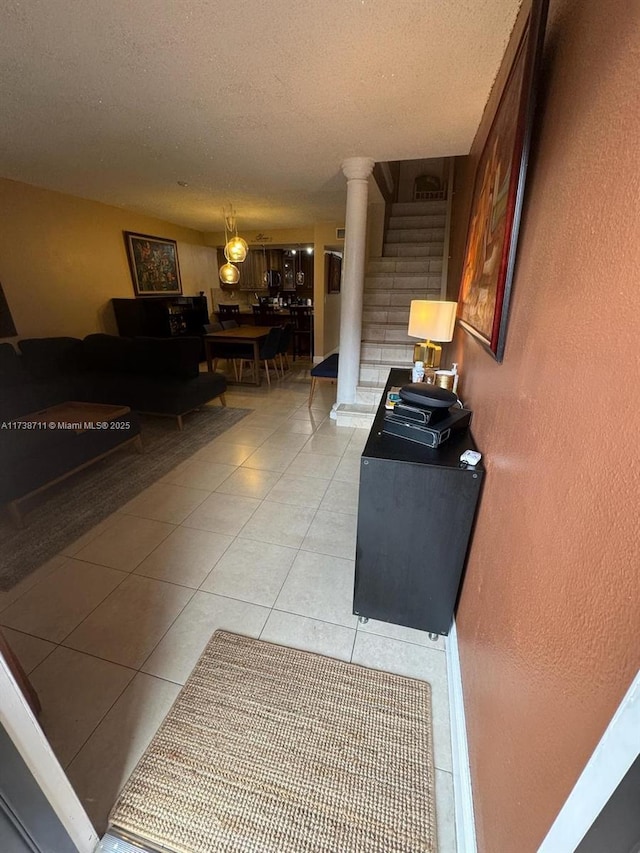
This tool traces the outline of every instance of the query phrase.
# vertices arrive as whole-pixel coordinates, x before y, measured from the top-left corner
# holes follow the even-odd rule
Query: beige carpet
[[[111,814],[111,824],[176,853],[318,853],[436,853],[434,777],[429,684],[217,630],[165,720],[131,776]]]

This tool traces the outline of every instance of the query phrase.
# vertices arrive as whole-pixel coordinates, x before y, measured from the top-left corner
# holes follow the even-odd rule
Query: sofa
[[[18,345],[26,372],[38,388],[38,394],[46,393],[42,386],[47,385],[55,398],[126,405],[136,412],[174,417],[181,429],[183,415],[218,397],[225,404],[226,379],[222,374],[199,371],[201,340],[196,337],[166,338],[135,337],[131,338],[93,333],[82,340],[64,337],[21,340]]]
[[[140,436],[140,427],[136,411],[175,417],[182,429],[182,416],[218,396],[224,404],[225,378],[219,374],[199,372],[200,338],[122,338],[104,334],[94,334],[82,339],[63,337],[20,340],[17,352],[11,344],[0,345],[0,503],[9,503],[14,518],[19,521],[18,501]],[[17,429],[14,420],[67,401],[110,404],[128,407],[133,411],[119,418],[122,428],[105,430]]]

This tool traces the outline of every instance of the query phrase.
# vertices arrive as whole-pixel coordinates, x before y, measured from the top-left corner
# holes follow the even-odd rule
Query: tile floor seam
[[[44,638],[33,635],[21,630],[15,629],[8,626],[1,626],[31,638],[40,640],[52,644],[53,647],[46,653],[45,657],[40,660],[36,666],[27,673],[29,678],[41,664],[45,662],[50,656],[61,644],[51,640],[45,640]]]
[[[171,525],[174,529],[168,532],[152,549],[149,553],[143,557],[129,570],[123,569],[116,569],[112,566],[108,566],[84,558],[80,558],[76,556],[67,558],[93,565],[99,566],[103,568],[110,568],[118,571],[122,571],[132,575],[142,562],[158,547],[170,536],[174,533],[177,528],[181,526],[182,523],[164,522],[133,515],[129,513],[124,513],[119,511],[118,514],[123,517],[140,519],[154,522],[158,524]]]
[[[349,658],[349,662],[353,664],[353,657],[355,646],[356,641],[358,633],[358,627],[356,622],[356,626],[354,630],[354,635]]]
[[[76,651],[81,651],[84,653],[88,653],[70,646],[66,646],[66,642],[72,634],[82,626],[92,614],[114,594],[133,574],[133,569],[131,573],[126,573],[126,577],[115,586],[103,600],[87,614],[60,642],[60,644],[66,648],[70,648]],[[98,655],[92,655],[92,656],[102,660],[106,660],[109,662],[116,663],[119,665],[125,665],[117,661],[113,661],[107,658],[102,658]],[[155,579],[147,579],[159,583],[164,583],[164,581],[159,581]],[[174,584],[172,585],[176,586],[178,585]]]
[[[84,747],[111,710],[131,683],[135,677],[137,671],[133,670],[133,674],[127,683],[122,688],[111,704],[100,717],[91,731],[79,747],[68,760],[64,763],[63,768],[66,771]],[[119,666],[123,666],[124,668],[131,669],[130,667],[125,667],[121,664],[116,664]],[[82,652],[77,652],[81,654],[87,654]],[[96,658],[100,660],[105,660],[101,658]],[[98,656],[90,655],[92,657],[96,657]],[[112,661],[108,661],[106,662],[113,663]]]
[[[140,664],[138,671],[141,672],[146,663],[174,625],[185,609],[199,591],[196,589],[192,589],[192,593],[177,613],[162,635],[155,644],[148,654]]]
[[[97,527],[99,528],[94,535],[90,536],[77,550],[70,554],[65,554],[63,549],[61,553],[68,558],[74,558],[75,553],[78,553],[86,545],[88,545],[104,532],[110,528],[117,521],[117,517],[120,513],[120,510],[116,510],[115,512],[108,516],[84,534],[78,537],[76,541],[83,539],[87,536]],[[99,527],[106,522],[110,522],[103,528]],[[72,542],[69,546],[64,547],[69,547],[76,543]]]
[[[50,559],[55,559],[61,556],[60,561],[53,566],[51,568],[44,576],[29,586],[15,598],[8,602],[4,605],[0,605],[0,616],[7,609],[12,606],[25,595],[32,590],[39,584],[48,577],[67,560],[76,558],[60,554]],[[20,583],[29,578],[30,575],[25,575],[27,576],[17,583]],[[2,590],[1,592],[9,593],[13,587],[8,590]],[[37,572],[41,567],[35,569],[33,573]],[[17,586],[18,584],[13,585]]]
[[[129,573],[110,567],[106,567],[99,564],[87,563],[90,565],[96,565],[101,568],[106,568],[112,571],[119,571],[125,575],[119,583],[102,598],[80,622],[59,641],[55,645],[63,646],[68,637],[98,608],[110,595],[124,583],[129,576]],[[32,635],[38,639],[43,639],[49,642],[57,642],[41,636],[34,634]],[[40,581],[32,587],[29,589],[34,589]],[[0,615],[0,624],[5,624],[1,622],[1,613]],[[4,626],[11,628],[8,624]],[[75,560],[77,558],[67,558]],[[78,561],[79,562],[88,562],[86,561]],[[16,602],[12,602],[13,605]],[[63,647],[67,648],[69,647],[65,646]],[[23,631],[22,633],[27,633]]]
[[[343,628],[347,630],[356,630],[355,628],[338,622],[333,622],[327,619],[323,619],[316,616],[310,616],[296,612],[297,611],[287,610],[281,607],[276,607],[275,603],[271,609],[274,612],[282,613],[307,619],[324,624]],[[355,636],[354,641],[355,643]]]

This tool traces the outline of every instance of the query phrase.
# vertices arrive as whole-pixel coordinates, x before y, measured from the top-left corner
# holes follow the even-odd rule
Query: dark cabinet
[[[117,298],[112,300],[119,335],[130,337],[138,336],[171,337],[184,335],[191,336],[202,336],[204,332],[204,325],[209,322],[206,296],[163,297],[128,299]]]
[[[353,612],[358,615],[439,634],[448,634],[462,576],[484,472],[481,464],[474,468],[461,467],[459,459],[464,450],[476,448],[468,428],[461,430],[438,448],[432,449],[382,432],[385,393],[361,458],[354,598]],[[386,389],[410,382],[408,370],[393,369]]]

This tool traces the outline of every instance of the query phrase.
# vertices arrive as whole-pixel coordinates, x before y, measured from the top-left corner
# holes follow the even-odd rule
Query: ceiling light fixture
[[[228,261],[236,263],[240,263],[245,260],[248,252],[248,245],[246,241],[238,235],[236,217],[236,212],[230,204],[229,210],[223,209],[223,213],[225,224],[225,245],[224,254]],[[227,236],[231,233],[231,237]]]
[[[230,204],[228,210],[223,207],[223,216],[225,232],[225,239],[224,254],[227,262],[220,267],[219,272],[219,277],[222,284],[230,285],[234,285],[238,283],[240,279],[240,272],[235,264],[243,262],[246,258],[248,250],[248,246],[245,240],[237,235],[236,212]]]
[[[238,283],[240,278],[240,272],[236,266],[228,262],[220,267],[219,272],[219,277],[222,284],[233,285]]]

